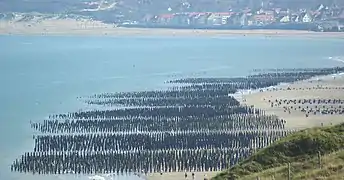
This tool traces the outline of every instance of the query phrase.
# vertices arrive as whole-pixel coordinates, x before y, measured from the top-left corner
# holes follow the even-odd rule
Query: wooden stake
[[[288,165],[288,180],[291,180],[291,167],[289,162]]]

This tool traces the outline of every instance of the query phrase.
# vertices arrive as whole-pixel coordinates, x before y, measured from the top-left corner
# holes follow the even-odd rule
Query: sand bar
[[[268,37],[281,36],[294,36],[299,37],[322,38],[344,38],[344,32],[316,32],[292,30],[204,30],[182,29],[162,29],[156,28],[152,29],[140,28],[122,28],[109,24],[105,24],[98,21],[83,20],[67,19],[49,19],[45,20],[20,22],[14,21],[0,21],[0,35],[82,35],[105,36],[123,36],[127,35],[150,36],[264,36]]]

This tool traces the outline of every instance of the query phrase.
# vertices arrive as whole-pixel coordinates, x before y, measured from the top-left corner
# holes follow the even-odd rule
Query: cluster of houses
[[[320,6],[315,10],[311,10],[301,9],[297,11],[292,11],[288,9],[275,8],[266,10],[262,8],[255,11],[249,8],[242,10],[237,11],[231,10],[227,12],[188,12],[178,13],[164,14],[152,16],[148,16],[144,18],[144,22],[153,24],[174,26],[173,25],[179,26],[181,25],[214,26],[223,26],[227,25],[242,26],[262,26],[271,24],[306,23],[311,23],[329,21],[343,22],[344,18],[344,8],[334,7],[336,8],[330,8],[322,5],[318,5]]]

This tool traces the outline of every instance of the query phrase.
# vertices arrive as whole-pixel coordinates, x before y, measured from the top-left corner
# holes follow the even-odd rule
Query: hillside
[[[55,20],[70,19],[74,19],[80,21],[90,20],[90,18],[86,16],[71,14],[52,14],[32,13],[0,13],[0,20],[10,21],[15,22],[27,22],[33,24],[41,22],[47,20]]]
[[[301,131],[293,134],[274,143],[270,146],[257,152],[249,158],[228,170],[221,173],[214,177],[213,180],[242,179],[255,179],[258,177],[261,179],[270,179],[273,177],[276,179],[285,179],[288,175],[288,169],[287,164],[290,163],[290,168],[292,179],[338,179],[338,177],[344,177],[344,151],[342,150],[344,147],[344,124],[329,127],[314,128]],[[319,167],[319,160],[318,155],[320,155],[321,159],[320,163],[321,169]]]
[[[269,4],[274,7],[297,9],[300,8],[314,8],[319,5],[322,4],[330,6],[334,3],[340,6],[344,6],[344,1],[336,0],[265,0],[260,1],[252,0],[163,0],[165,1],[157,0],[2,0],[0,3],[0,12],[4,13],[17,12],[26,13],[31,12],[35,12],[51,14],[77,14],[91,16],[98,19],[102,19],[106,21],[110,21],[119,17],[124,16],[128,19],[139,19],[148,14],[158,14],[170,12],[184,12],[188,11],[193,12],[207,12],[227,11],[230,9],[241,9],[246,7],[257,8],[261,6],[261,2],[264,1],[265,5]]]

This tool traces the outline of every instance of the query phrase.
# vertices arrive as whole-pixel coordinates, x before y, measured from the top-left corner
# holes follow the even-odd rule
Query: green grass
[[[288,173],[287,163],[291,164],[292,179],[323,179],[325,176],[328,180],[332,175],[334,176],[342,172],[344,177],[343,167],[344,165],[344,142],[344,124],[328,127],[322,127],[307,129],[290,135],[274,143],[268,147],[260,150],[247,159],[241,162],[237,165],[219,174],[213,178],[213,180],[250,179],[256,179],[257,175],[261,179],[272,179],[273,175],[277,179],[286,179]],[[319,151],[322,157],[321,170],[319,167],[318,155]]]

